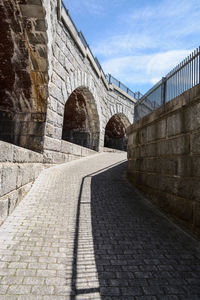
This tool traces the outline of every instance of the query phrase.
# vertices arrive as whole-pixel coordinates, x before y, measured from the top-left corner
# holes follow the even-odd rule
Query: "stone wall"
[[[156,203],[164,210],[171,215],[180,220],[189,227],[195,231],[200,232],[200,87],[199,85],[174,99],[129,127],[127,131],[128,135],[128,176],[135,186]]]
[[[32,183],[44,167],[53,164],[61,163],[97,153],[93,150],[99,151],[103,150],[105,129],[106,125],[113,115],[120,115],[127,125],[133,122],[135,101],[131,96],[106,81],[104,73],[98,67],[89,49],[81,44],[80,38],[65,10],[61,11],[61,19],[57,13],[59,0],[6,0],[0,2],[0,24],[3,30],[0,46],[1,53],[0,64],[0,94],[1,98],[0,109],[0,146],[0,223],[10,213],[23,196],[30,189]],[[86,143],[81,141],[81,145],[87,145],[91,150],[63,140],[68,135],[63,133],[63,123],[69,131],[71,125],[64,121],[66,103],[75,90],[80,92],[83,97],[84,107],[78,106],[81,116],[88,120],[78,128],[76,123],[71,141],[76,142],[75,136],[79,128],[78,141],[83,137],[82,132],[89,136]],[[71,116],[75,117],[77,111],[72,109]],[[68,120],[70,111],[66,112]]]
[[[35,151],[41,152],[43,148],[43,141],[46,116],[47,102],[47,89],[48,79],[47,72],[48,68],[47,55],[47,40],[45,18],[44,10],[41,1],[15,0],[5,0],[0,2],[0,23],[1,31],[0,50],[1,54],[0,63],[0,122],[0,139]]]
[[[0,158],[0,223],[12,212],[15,207],[30,189],[33,182],[44,168],[43,163],[43,157],[41,154],[4,142],[0,141],[0,147],[1,151]]]
[[[44,156],[41,154],[1,141],[0,142],[0,212],[0,224],[4,221],[7,216],[13,211],[16,206],[26,194],[30,189],[32,185],[35,180],[39,175],[43,169],[59,163],[67,162],[84,157],[95,154],[96,152],[87,148],[82,147],[62,140],[61,152],[57,153],[57,155],[53,156],[51,151]]]
[[[85,48],[82,51],[78,45],[80,39],[67,15],[63,13],[60,21],[55,13],[54,15],[48,8],[47,1],[44,1],[44,7],[46,10],[46,16],[48,31],[47,30],[48,41],[51,41],[51,52],[49,51],[50,70],[49,79],[49,93],[46,125],[44,145],[44,152],[50,154],[55,157],[61,149],[62,145],[63,127],[65,111],[65,107],[73,92],[82,91],[87,108],[92,108],[87,110],[88,119],[92,120],[88,126],[89,128],[98,128],[98,133],[95,129],[95,135],[91,130],[90,134],[86,129],[86,133],[91,136],[94,141],[95,138],[95,145],[92,144],[92,149],[103,151],[105,128],[110,118],[115,114],[123,114],[131,124],[133,121],[135,101],[129,97],[122,90],[121,92],[108,85],[107,81],[100,75],[99,69],[92,64],[90,56]],[[52,11],[56,11],[57,5],[57,1],[50,0]],[[50,145],[54,144],[54,150]],[[78,135],[77,129],[75,134]]]
[[[61,155],[63,139],[86,146],[94,150],[101,151],[104,145],[104,135],[106,125],[111,117],[116,114],[123,115],[131,125],[133,121],[135,100],[121,89],[108,83],[103,72],[99,67],[88,47],[83,45],[79,35],[66,11],[63,7],[60,15],[58,11],[60,0],[5,0],[0,3],[1,12],[0,24],[3,29],[2,38],[0,42],[1,55],[0,64],[0,94],[1,98],[0,109],[0,140],[7,142],[45,154],[48,162],[53,158],[52,163],[56,160],[60,162],[62,157],[65,163],[65,157]],[[80,106],[70,112],[68,107],[65,111],[66,104],[78,90],[83,100],[84,107]],[[78,109],[85,120],[84,124],[72,124],[72,131],[70,125],[65,122],[64,116],[75,118]],[[63,123],[65,128],[68,132],[63,132]]]

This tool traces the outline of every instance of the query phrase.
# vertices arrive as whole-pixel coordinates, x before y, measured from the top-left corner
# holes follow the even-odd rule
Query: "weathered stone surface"
[[[196,154],[200,154],[200,132],[192,134],[191,139],[191,149],[192,153]]]
[[[188,135],[185,135],[171,139],[167,139],[163,141],[158,144],[158,154],[159,156],[168,155],[176,155],[189,154],[190,150],[190,136]]]
[[[35,1],[36,4],[33,5],[26,1],[15,1],[11,0],[1,4],[1,25],[2,31],[0,47],[1,51],[0,69],[1,75],[1,84],[3,88],[1,90],[0,116],[0,139],[7,142],[40,152],[42,151],[41,147],[41,143],[37,142],[37,134],[43,139],[44,133],[44,123],[46,112],[47,88],[47,40],[46,27],[43,26],[43,32],[37,30],[34,24],[38,19],[45,24],[45,15],[41,1]],[[42,121],[34,117],[34,121],[30,124],[30,118],[36,113],[43,114],[43,119]],[[39,125],[42,129],[39,133]],[[36,43],[40,44],[35,47]]]
[[[58,151],[58,153],[61,149],[61,140],[54,139],[49,137],[45,137],[44,148],[49,150]]]
[[[152,125],[147,127],[147,138],[148,142],[155,141],[153,140],[161,139],[166,137],[166,120],[162,120],[160,121],[159,121]]]
[[[194,208],[193,212],[194,210],[194,225],[199,228],[200,228],[200,203],[195,203]]]
[[[14,191],[10,193],[6,196],[8,199],[8,208],[7,215],[10,215],[12,213],[16,206],[19,200],[19,190],[15,190],[17,191]]]
[[[172,175],[177,174],[178,163],[176,158],[166,158],[154,157],[156,158],[150,157],[152,158],[145,159],[145,167],[143,167],[141,171],[146,171],[153,172],[161,174]]]
[[[33,171],[34,165],[30,164],[23,164],[20,166],[18,166],[17,183],[17,188],[18,188],[34,180],[35,179],[34,177],[34,173]]]
[[[145,194],[161,207],[165,211],[182,222],[191,229],[199,233],[199,224],[198,220],[199,214],[200,188],[200,154],[199,109],[200,105],[199,92],[199,86],[197,86],[171,101],[151,114],[146,116],[131,126],[127,129],[128,137],[128,175],[131,181]],[[142,133],[147,132],[147,140],[145,133],[141,139]]]
[[[13,145],[12,145],[8,143],[6,143],[2,141],[0,141],[0,162],[12,162],[13,160]]]
[[[61,152],[65,153],[69,154],[68,153],[72,154],[73,152],[73,146],[75,146],[71,143],[63,140],[61,146]]]
[[[200,177],[200,156],[196,156],[197,155],[193,156],[187,156],[179,157],[178,160],[178,171],[177,175],[188,177]]]
[[[5,220],[8,215],[8,198],[3,198],[5,199],[0,199],[0,226],[1,224],[4,220]]]
[[[20,5],[20,8],[23,16],[28,17],[42,19],[44,17],[43,13],[43,8],[41,6],[41,2],[40,5]]]
[[[65,154],[58,152],[54,152],[53,155],[52,163],[56,164],[60,164],[67,161],[66,160]]]
[[[196,102],[198,103],[193,104],[192,106],[187,108],[185,112],[185,127],[187,131],[195,130],[200,129],[200,103]]]
[[[167,133],[168,137],[180,134],[184,132],[185,130],[185,123],[184,118],[183,111],[180,111],[175,114],[172,115],[167,118]]]
[[[90,149],[83,147],[81,149],[81,156],[85,157],[96,153],[97,152]]]
[[[9,163],[2,166],[2,180],[1,187],[2,185],[1,193],[0,195],[2,196],[16,189],[17,181],[17,166],[13,164]]]

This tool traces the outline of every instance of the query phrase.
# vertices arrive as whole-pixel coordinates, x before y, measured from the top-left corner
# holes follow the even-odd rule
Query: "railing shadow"
[[[139,299],[136,297],[147,297],[141,299],[180,299],[200,299],[200,254],[194,241],[184,234],[137,194],[133,190],[122,177],[126,169],[126,162],[108,168],[98,173],[90,174],[84,178],[81,186],[74,243],[74,249],[71,299],[77,299],[75,295],[84,294],[89,295],[79,299],[100,299],[104,300],[111,299]],[[95,262],[98,279],[98,285],[90,288],[77,289],[77,263],[78,247],[80,224],[80,217],[81,197],[85,181],[89,176],[91,179],[91,198],[89,202],[91,215],[91,237],[93,252],[93,258]],[[90,293],[99,293],[101,298],[90,298]]]
[[[74,237],[74,243],[72,263],[72,270],[71,285],[71,289],[70,300],[75,300],[77,296],[78,295],[82,294],[87,294],[96,293],[94,292],[100,293],[100,287],[84,288],[81,289],[77,287],[77,281],[78,259],[78,250],[80,235],[80,223],[81,205],[83,197],[83,193],[84,185],[87,179],[90,178],[100,172],[103,172],[108,169],[107,167],[102,169],[97,172],[92,173],[84,177],[83,178],[80,186],[80,190],[78,200],[76,216],[75,230]],[[111,168],[116,166],[120,163],[117,163],[112,165],[108,168]],[[91,206],[91,199],[87,199],[90,201],[88,202],[82,202],[85,203],[89,203]]]

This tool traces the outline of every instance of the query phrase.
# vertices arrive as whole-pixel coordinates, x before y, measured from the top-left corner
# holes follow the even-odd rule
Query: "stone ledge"
[[[0,154],[1,152],[0,158],[0,162],[4,162],[23,163],[42,163],[43,161],[43,155],[39,153],[20,147],[6,142],[0,141]]]
[[[17,189],[26,184],[35,180],[43,169],[44,167],[42,163],[23,163],[19,164],[15,163],[9,163],[11,162],[7,163],[1,163],[0,166],[0,196],[3,196]]]
[[[16,190],[13,191],[7,194],[2,197],[0,197],[0,225],[2,224],[7,217],[9,215],[10,215],[18,204],[25,196],[29,191],[31,189],[33,182],[29,182],[28,184],[24,185]]]

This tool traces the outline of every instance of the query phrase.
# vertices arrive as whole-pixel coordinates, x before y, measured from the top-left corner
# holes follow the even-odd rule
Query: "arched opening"
[[[80,87],[73,91],[69,97],[65,105],[63,126],[62,139],[70,142],[76,144],[98,151],[99,145],[99,120],[96,106],[94,98],[90,91],[84,87]]]
[[[47,88],[48,79],[47,72],[47,41],[45,19],[41,1],[35,1],[34,4],[30,1],[24,0],[11,0],[9,1],[1,1],[0,6],[0,25],[1,29],[0,52],[0,139],[6,142],[12,143],[22,147],[28,148],[32,150],[41,152],[43,148],[44,127],[46,118]]]
[[[127,142],[126,129],[130,124],[130,123],[126,117],[122,114],[116,114],[111,117],[106,126],[105,131],[104,143],[104,147],[111,148],[119,150],[127,151]]]

